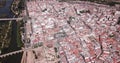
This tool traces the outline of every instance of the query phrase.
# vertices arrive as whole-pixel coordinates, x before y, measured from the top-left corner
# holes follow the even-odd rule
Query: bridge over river
[[[26,48],[28,49],[24,49],[16,51],[10,52],[6,54],[0,55],[0,58],[2,58],[13,55],[20,53],[25,51],[32,50],[31,48]]]

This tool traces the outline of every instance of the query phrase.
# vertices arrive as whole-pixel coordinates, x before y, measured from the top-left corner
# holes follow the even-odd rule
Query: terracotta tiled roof
[[[117,24],[116,23],[120,14],[115,14],[119,12],[120,12],[120,11],[117,11],[116,8],[105,5],[92,3],[92,6],[91,3],[82,2],[74,4],[65,2],[47,1],[39,1],[35,0],[37,1],[29,1],[27,4],[29,13],[32,20],[31,19],[33,29],[33,33],[30,38],[31,40],[31,44],[34,46],[33,44],[41,42],[43,42],[43,45],[48,47],[48,49],[53,49],[53,51],[56,43],[58,52],[51,52],[51,54],[55,54],[60,56],[60,62],[65,63],[100,63],[104,62],[109,63],[116,63],[120,61],[120,56],[117,56],[120,54],[119,49],[120,51],[120,46],[119,40],[120,42],[120,33],[115,31],[119,31],[120,26]],[[45,62],[39,61],[35,63],[43,63]],[[119,51],[117,53],[116,55],[115,51]],[[50,54],[50,51],[46,51],[49,52]],[[50,60],[49,63],[51,63]]]

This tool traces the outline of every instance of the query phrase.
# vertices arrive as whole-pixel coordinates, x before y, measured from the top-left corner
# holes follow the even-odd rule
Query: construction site
[[[12,17],[1,13],[2,17],[0,15],[0,59],[1,57],[0,63],[52,63],[120,63],[120,0],[74,0],[23,0],[17,0],[15,1],[13,0],[12,4],[10,7],[13,14]],[[11,57],[15,55],[20,56],[20,57],[19,61],[13,62],[16,60],[10,60],[10,62],[7,62],[6,56],[7,57],[13,58]],[[13,50],[12,51],[3,53],[6,49],[3,48],[10,48],[8,47],[13,48]],[[15,26],[11,26],[14,24],[10,24],[15,21],[18,24]],[[14,41],[18,44],[11,45],[11,41],[12,42]],[[2,25],[3,21],[4,22],[8,25]],[[21,3],[21,6],[19,6],[19,3]],[[14,48],[18,47],[18,49],[14,49]],[[4,17],[2,16],[8,16],[6,17],[2,18]],[[14,37],[13,39],[10,37]],[[8,21],[8,23],[5,22]],[[2,7],[1,5],[0,8]],[[16,47],[13,46],[15,45]]]

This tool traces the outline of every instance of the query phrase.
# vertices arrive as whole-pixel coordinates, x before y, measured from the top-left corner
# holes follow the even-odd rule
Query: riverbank
[[[13,2],[11,6],[11,11],[16,15],[18,15],[20,12],[19,8],[18,10],[18,5],[20,2],[20,0],[13,0]]]
[[[19,5],[21,1],[22,0],[14,0],[11,6],[11,11],[17,16],[15,17],[19,17],[20,13],[21,13],[21,9],[18,9]],[[22,47],[23,45],[22,41],[21,40],[21,32],[20,34],[21,30],[20,28],[23,26],[21,26],[22,20],[20,21],[15,22],[17,23],[17,33],[16,31],[17,35],[17,41],[16,39],[17,45],[18,47]]]

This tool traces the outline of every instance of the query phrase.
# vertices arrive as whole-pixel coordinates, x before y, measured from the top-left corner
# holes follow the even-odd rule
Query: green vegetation
[[[43,42],[41,42],[34,44],[33,48],[34,47],[35,48],[43,46]]]
[[[11,21],[7,22],[1,22],[0,25],[0,49],[9,47],[9,46],[11,39],[11,23],[12,25]]]
[[[110,34],[109,37],[112,38],[116,36],[114,34]]]
[[[25,5],[24,0],[21,0],[18,5],[18,9],[20,10],[24,10]]]
[[[21,1],[17,0],[19,1],[14,1],[12,7],[11,5],[12,9],[11,9],[14,14],[15,14],[18,18],[21,12],[22,14],[23,6],[22,8],[23,4],[23,1],[25,0],[19,0]],[[18,47],[22,47],[23,45],[23,43],[21,39],[23,39],[21,37],[22,29],[19,28],[23,27],[23,23],[24,25],[23,20],[20,21],[17,21],[17,45]]]
[[[18,45],[16,46],[21,47],[23,46],[23,43],[21,39],[22,39],[21,36],[21,34],[22,30],[20,29],[22,24],[22,21],[18,21],[17,24],[17,43]]]
[[[19,16],[22,11],[23,9],[24,11],[24,0],[17,0],[16,2],[16,0],[12,3],[11,7],[11,11],[17,16]]]

